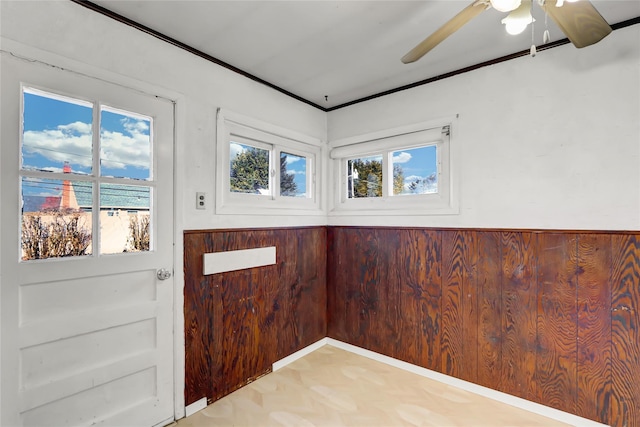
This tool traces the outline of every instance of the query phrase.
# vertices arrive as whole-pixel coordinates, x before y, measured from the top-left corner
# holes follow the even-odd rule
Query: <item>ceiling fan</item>
[[[511,12],[502,22],[507,26],[507,31],[513,35],[523,31],[527,25],[534,21],[531,15],[532,0],[474,0],[473,2],[401,58],[404,64],[415,62],[459,29],[481,13],[491,7],[501,12]],[[574,45],[579,48],[585,47],[597,43],[613,30],[589,0],[534,0],[557,25]]]

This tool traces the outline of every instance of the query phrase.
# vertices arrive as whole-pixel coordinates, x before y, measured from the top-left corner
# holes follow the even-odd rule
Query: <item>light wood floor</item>
[[[294,427],[333,426],[439,426],[535,427],[569,426],[563,423],[468,392],[331,346],[325,346],[279,370],[265,376],[221,399],[196,414],[178,421],[177,427],[250,426],[289,426]]]

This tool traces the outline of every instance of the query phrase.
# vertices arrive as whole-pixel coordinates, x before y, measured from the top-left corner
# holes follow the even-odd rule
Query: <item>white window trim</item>
[[[457,169],[458,154],[455,142],[455,133],[457,122],[457,116],[444,118],[356,136],[329,142],[332,166],[333,192],[333,205],[329,212],[329,216],[356,215],[364,216],[385,215],[450,215],[459,213]],[[346,197],[347,179],[347,160],[375,154],[383,154],[385,168],[391,169],[390,159],[392,151],[436,144],[438,164],[438,193],[432,194],[404,196],[400,195],[366,198],[350,199]],[[383,175],[383,185],[389,187],[389,173]]]
[[[283,128],[226,110],[220,108],[217,113],[216,188],[216,214],[237,214],[260,215],[280,214],[293,215],[312,215],[323,214],[321,207],[321,179],[323,148],[323,141],[288,129]],[[230,142],[232,138],[237,138],[245,141],[249,144],[261,148],[270,147],[270,186],[275,194],[265,195],[235,193],[230,191]],[[307,192],[311,197],[299,197],[279,196],[277,189],[279,178],[279,167],[280,155],[282,151],[307,158]]]

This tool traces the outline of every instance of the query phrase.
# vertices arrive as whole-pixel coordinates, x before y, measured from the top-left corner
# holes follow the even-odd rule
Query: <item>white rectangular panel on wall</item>
[[[240,250],[210,253],[204,254],[203,270],[203,274],[206,275],[257,267],[276,264],[276,246],[268,247]]]

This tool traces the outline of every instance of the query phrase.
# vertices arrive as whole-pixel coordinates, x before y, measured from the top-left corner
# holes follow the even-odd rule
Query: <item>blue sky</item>
[[[41,92],[25,89],[24,102],[22,160],[24,169],[61,172],[65,161],[69,163],[74,173],[85,174],[92,174],[92,106],[89,102],[77,101],[55,96],[50,97]],[[151,148],[150,135],[151,119],[104,107],[101,112],[100,142],[101,146],[101,175],[146,180],[150,178],[150,162]]]
[[[61,172],[64,161],[68,161],[75,172],[87,174],[91,173],[92,108],[88,105],[79,105],[24,92],[23,140],[22,152],[24,169],[35,169]]]
[[[405,190],[414,180],[421,180],[437,172],[437,149],[435,145],[430,146],[399,150],[392,153],[394,164],[398,164],[403,170],[405,182]]]
[[[298,194],[306,194],[306,181],[307,179],[306,172],[307,174],[305,157],[291,154],[283,152],[282,154],[286,156],[287,160],[287,164],[286,169],[288,174],[294,174],[294,181],[296,185]]]

